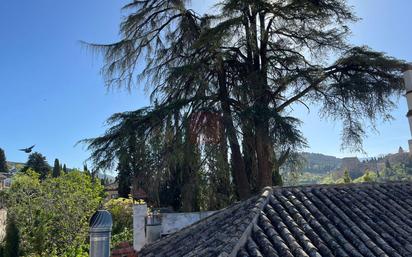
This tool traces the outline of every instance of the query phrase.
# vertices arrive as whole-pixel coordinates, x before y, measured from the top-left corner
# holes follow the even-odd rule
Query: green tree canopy
[[[54,164],[52,172],[52,176],[55,178],[60,176],[61,174],[60,164],[58,159],[56,158],[54,162]]]
[[[8,172],[8,170],[6,158],[4,150],[1,147],[0,149],[0,173],[4,173]]]
[[[45,179],[48,174],[49,176],[49,174],[51,170],[49,165],[46,160],[46,159],[47,158],[40,153],[36,152],[29,155],[28,160],[26,163],[25,167],[23,168],[23,172],[25,172],[29,170],[30,169],[35,171],[40,174],[40,179]]]
[[[99,206],[102,200],[103,187],[97,182],[93,183],[90,177],[81,172],[75,171],[68,174],[63,174],[57,178],[49,177],[42,181],[40,179],[40,175],[29,168],[25,173],[18,174],[13,178],[13,182],[6,195],[8,212],[14,219],[21,234],[22,244],[22,250],[28,255],[32,254],[42,256],[65,256],[66,254],[81,251],[83,245],[86,241],[88,233],[88,223],[89,219]]]
[[[119,234],[126,229],[132,230],[133,226],[133,199],[129,198],[119,198],[115,199],[112,199],[103,205],[112,215],[113,219],[113,223],[112,234]]]
[[[349,173],[349,170],[347,169],[344,170],[343,179],[343,183],[351,183],[352,181],[352,179]]]
[[[131,172],[129,162],[126,162],[126,160],[120,157],[117,169],[118,173],[117,177],[118,187],[118,193],[119,197],[126,198],[128,198],[130,193],[131,193],[130,186],[131,188],[132,170]]]
[[[113,44],[101,45],[91,45],[92,49],[101,51],[105,58],[104,72],[108,87],[126,87],[131,90],[137,82],[145,81],[152,100],[152,105],[132,112],[115,114],[108,120],[111,126],[103,136],[86,141],[89,145],[95,165],[102,166],[110,165],[118,159],[117,153],[129,145],[132,135],[145,140],[158,137],[158,132],[170,124],[177,129],[171,131],[172,145],[166,141],[161,144],[164,163],[170,163],[170,159],[179,160],[183,168],[182,196],[187,194],[196,195],[198,190],[194,182],[205,166],[209,157],[203,144],[192,144],[206,139],[222,141],[229,146],[228,151],[220,154],[227,155],[236,194],[240,198],[244,198],[266,186],[283,183],[279,178],[279,169],[298,150],[305,146],[305,139],[299,128],[301,121],[290,115],[295,105],[320,106],[320,117],[343,121],[342,136],[343,146],[358,150],[362,149],[362,140],[366,134],[365,125],[374,126],[379,119],[387,120],[394,105],[393,96],[399,96],[403,91],[402,72],[406,63],[364,46],[354,46],[348,43],[347,37],[350,33],[349,25],[358,19],[345,0],[273,0],[220,0],[213,15],[200,15],[184,0],[144,0],[130,2],[124,9],[130,13],[121,24],[120,31],[121,39]],[[191,151],[177,151],[184,148],[179,142],[191,142]],[[142,71],[135,68],[143,59],[145,63]],[[223,126],[224,136],[218,136],[218,126]],[[193,153],[198,153],[200,160],[194,158]]]

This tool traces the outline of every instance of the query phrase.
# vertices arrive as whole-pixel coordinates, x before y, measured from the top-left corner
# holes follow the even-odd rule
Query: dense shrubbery
[[[132,220],[133,212],[133,200],[130,198],[120,198],[116,199],[112,199],[103,206],[112,214],[113,221],[112,238],[112,246],[116,246],[118,243],[127,241],[132,242],[133,238],[132,228],[133,224],[133,218]]]
[[[24,256],[56,256],[75,257],[88,256],[87,247],[88,221],[90,217],[97,209],[101,203],[103,194],[103,188],[99,182],[93,182],[91,177],[84,173],[77,171],[71,172],[67,174],[63,174],[57,178],[47,177],[41,182],[39,174],[30,169],[23,173],[17,174],[13,179],[12,187],[7,191],[5,196],[7,200],[8,212],[11,218],[15,220],[21,239],[21,251]]]

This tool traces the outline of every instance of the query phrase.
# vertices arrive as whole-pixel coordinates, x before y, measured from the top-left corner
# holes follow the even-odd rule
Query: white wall
[[[173,233],[178,231],[184,228],[215,213],[217,211],[211,211],[209,212],[183,213],[161,213],[161,224],[160,235],[165,235]],[[148,209],[146,204],[141,205],[133,205],[133,246],[136,251],[140,251],[147,242],[148,244],[148,237],[145,228],[145,218],[146,218]]]
[[[162,221],[161,234],[164,235],[170,234],[182,229],[183,228],[188,226],[215,213],[215,211],[210,211],[208,212],[185,213],[162,213],[161,215]]]

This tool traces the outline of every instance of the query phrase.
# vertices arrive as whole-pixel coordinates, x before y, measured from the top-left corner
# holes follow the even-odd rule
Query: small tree
[[[20,238],[19,231],[16,225],[14,218],[12,218],[8,217],[8,222],[6,228],[5,244],[4,249],[4,256],[7,257],[18,257],[19,255],[20,249]]]
[[[355,183],[370,182],[375,182],[377,180],[377,176],[375,172],[371,170],[367,169],[366,171],[365,169],[364,175],[354,180]]]
[[[371,173],[374,173],[368,170],[367,171],[366,169],[365,174],[363,177],[364,182],[370,182],[374,181],[373,174]]]
[[[0,173],[4,173],[8,172],[7,162],[6,161],[6,157],[3,149],[0,148]]]
[[[84,164],[83,171],[84,173],[91,177],[92,175],[90,171],[88,169],[87,164]]]
[[[352,179],[349,173],[349,170],[347,169],[344,170],[343,178],[343,182],[346,183],[351,183],[352,181]]]
[[[68,173],[67,168],[65,163],[63,166],[63,171],[66,175]]]
[[[29,169],[31,169],[35,171],[40,174],[40,179],[45,179],[46,177],[50,172],[50,167],[46,160],[46,158],[40,153],[36,152],[29,155],[28,160],[23,170],[25,172]]]
[[[54,162],[54,164],[52,176],[55,178],[60,176],[61,175],[60,164],[58,159],[56,158]]]

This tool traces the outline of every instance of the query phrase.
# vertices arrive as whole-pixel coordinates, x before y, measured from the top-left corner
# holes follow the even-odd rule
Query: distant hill
[[[116,179],[116,177],[111,175],[100,172],[96,175],[101,179],[105,179],[109,180],[107,181],[111,183],[115,181]]]
[[[7,161],[7,164],[10,171],[14,171],[15,172],[21,170],[24,166],[25,164],[24,163],[14,162]]]
[[[7,161],[7,163],[8,167],[11,172],[17,172],[24,168],[25,164],[26,163],[15,162]],[[97,175],[99,178],[105,180],[109,183],[111,183],[115,181],[116,179],[116,177],[111,174],[106,173],[102,172],[99,172]],[[67,166],[67,171],[70,172],[76,169],[71,168],[68,168]],[[50,166],[51,170],[53,167]]]
[[[338,158],[334,156],[330,156],[318,153],[312,153],[304,152],[300,154],[302,155],[302,156],[306,161],[306,162],[303,168],[303,172],[305,172],[317,174],[325,174],[332,171],[339,169],[342,163],[342,159]]]

